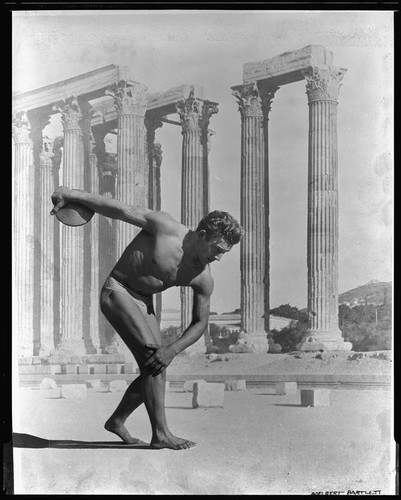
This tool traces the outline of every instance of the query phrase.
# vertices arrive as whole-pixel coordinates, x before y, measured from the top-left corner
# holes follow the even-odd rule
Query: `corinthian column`
[[[163,124],[159,116],[150,116],[149,118],[145,118],[145,124],[147,132],[146,144],[148,168],[148,207],[153,210],[157,211],[161,211],[161,180],[160,169],[162,161],[162,151],[160,143],[155,143],[155,133],[156,129],[162,127]],[[162,293],[155,294],[155,309],[156,317],[160,325],[162,306]]]
[[[14,234],[13,263],[15,261],[13,281],[13,328],[16,339],[17,355],[22,356],[33,356],[33,311],[34,289],[34,180],[33,153],[33,144],[30,135],[31,128],[26,112],[19,112],[13,116],[14,159],[13,206],[13,230]]]
[[[144,139],[144,118],[147,102],[147,87],[137,82],[128,82],[122,80],[105,92],[113,97],[118,116],[118,128],[117,149],[118,161],[117,184],[117,199],[123,203],[146,208],[148,203],[146,188],[147,165],[145,164]],[[119,258],[127,246],[138,233],[140,229],[133,225],[117,221],[117,258]]]
[[[351,343],[343,341],[338,324],[338,176],[337,153],[337,106],[340,84],[346,70],[338,68],[325,68],[312,67],[304,71],[309,108],[308,190],[307,262],[308,266],[308,312],[310,320],[308,334],[298,346],[300,350],[312,351],[321,349],[334,350],[351,350]]]
[[[41,254],[40,277],[40,332],[39,355],[44,356],[50,355],[55,346],[54,341],[54,284],[55,280],[54,243],[54,219],[49,215],[51,203],[50,200],[55,187],[53,174],[54,140],[44,138],[42,148],[40,155],[40,203],[41,201],[40,214],[41,219],[40,226],[40,240]]]
[[[81,355],[86,353],[83,338],[84,279],[84,227],[70,227],[63,224],[61,228],[61,253],[62,257],[61,278],[61,314],[60,343],[56,348],[69,354]],[[85,189],[84,174],[84,153],[81,123],[82,115],[78,101],[74,96],[54,106],[55,110],[61,112],[64,131],[63,184],[63,185],[76,189]]]
[[[100,316],[99,299],[99,217],[94,216],[89,225],[90,233],[89,237],[90,243],[90,255],[91,259],[90,266],[90,305],[89,309],[90,315],[89,320],[90,324],[89,326],[90,348],[96,353],[100,351],[100,334],[99,330],[100,326],[99,321]],[[97,164],[98,160],[95,150],[96,144],[93,134],[90,134],[89,147],[89,157],[90,191],[99,195],[99,172]]]
[[[205,146],[208,136],[208,127],[211,115],[218,112],[216,104],[194,98],[192,91],[188,98],[177,103],[176,108],[181,121],[183,138],[182,151],[182,173],[181,196],[181,222],[194,231],[202,218],[207,214],[207,202],[209,195],[209,185],[204,181],[209,179],[205,172],[208,166],[205,156],[208,150]],[[184,331],[190,324],[192,317],[193,291],[188,287],[181,287],[181,330]],[[187,352],[204,352],[205,348],[198,342],[187,349]]]
[[[241,224],[245,232],[240,244],[241,296],[241,329],[249,340],[255,352],[267,352],[268,348],[267,338],[269,310],[269,231],[268,218],[269,214],[268,181],[267,120],[271,101],[277,88],[272,90],[267,88],[262,90],[255,84],[245,84],[240,86],[232,87],[233,94],[237,99],[241,116]]]

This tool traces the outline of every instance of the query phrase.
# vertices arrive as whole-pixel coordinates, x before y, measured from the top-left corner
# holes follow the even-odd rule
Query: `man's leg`
[[[168,429],[165,412],[165,372],[153,377],[148,370],[144,367],[144,363],[153,352],[145,347],[146,344],[161,344],[161,336],[155,316],[146,313],[127,295],[114,290],[102,303],[102,312],[124,341],[133,354],[138,364],[141,374],[129,387],[121,402],[106,424],[116,432],[125,442],[124,435],[129,441],[130,436],[124,425],[126,418],[144,401],[151,422],[152,430],[152,438],[151,445],[156,448],[163,448],[182,449],[191,447],[196,444],[191,441],[174,436]]]

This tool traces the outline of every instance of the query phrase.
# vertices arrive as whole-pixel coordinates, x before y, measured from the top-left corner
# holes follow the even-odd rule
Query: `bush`
[[[291,321],[289,325],[281,330],[280,331],[275,329],[271,330],[271,336],[274,342],[281,345],[283,353],[290,352],[296,350],[298,344],[299,344],[306,334],[308,326],[308,322],[305,318],[297,321],[295,320]]]

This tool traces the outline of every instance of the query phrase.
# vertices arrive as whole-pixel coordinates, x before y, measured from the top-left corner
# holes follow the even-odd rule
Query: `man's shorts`
[[[153,296],[145,296],[131,290],[125,285],[121,283],[114,278],[109,276],[106,280],[102,288],[100,296],[100,303],[107,299],[107,298],[113,290],[124,294],[130,297],[134,302],[141,310],[144,314],[155,315],[153,304]]]

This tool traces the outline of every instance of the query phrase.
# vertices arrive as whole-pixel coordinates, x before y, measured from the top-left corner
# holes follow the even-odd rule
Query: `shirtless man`
[[[168,213],[128,205],[106,197],[60,186],[52,195],[53,208],[52,215],[69,202],[77,202],[104,216],[138,226],[142,229],[127,247],[105,282],[100,295],[100,306],[104,315],[126,344],[134,356],[141,374],[130,385],[116,409],[105,424],[105,429],[116,434],[128,445],[140,442],[131,436],[124,424],[129,415],[141,404],[145,404],[152,428],[151,447],[156,448],[186,449],[196,445],[193,441],[174,436],[168,428],[165,411],[165,391],[166,369],[176,355],[200,339],[208,324],[210,300],[214,285],[209,266],[211,262],[218,260],[241,240],[242,229],[236,220],[227,212],[213,211],[199,223],[197,230],[193,231],[177,221]],[[152,302],[152,295],[174,286],[190,286],[194,292],[192,319],[191,324],[176,341],[166,346],[162,346],[162,339]]]

